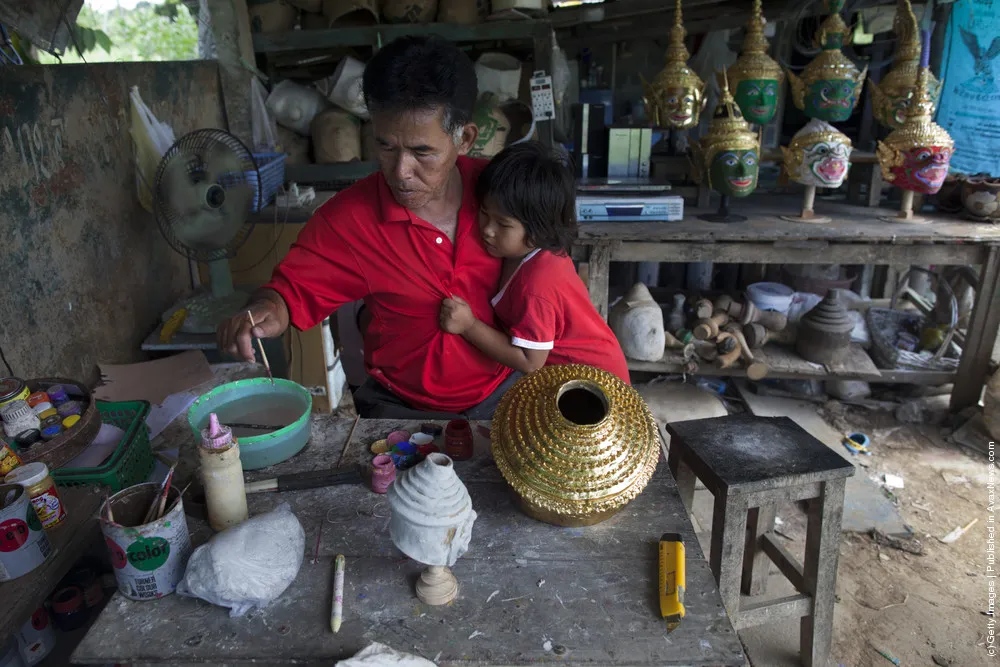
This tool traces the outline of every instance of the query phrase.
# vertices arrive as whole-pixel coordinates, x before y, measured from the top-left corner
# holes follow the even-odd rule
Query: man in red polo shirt
[[[460,293],[480,320],[494,322],[490,301],[498,286],[501,262],[487,253],[479,239],[475,182],[485,162],[465,157],[478,135],[470,120],[478,91],[474,65],[462,51],[440,38],[403,37],[387,45],[367,65],[362,84],[377,140],[380,171],[339,193],[317,211],[274,272],[271,281],[252,296],[250,307],[257,326],[253,331],[244,313],[219,326],[220,349],[253,361],[252,336],[279,337],[290,324],[301,330],[311,328],[344,304],[362,299],[371,318],[363,333],[368,381],[353,395],[361,416],[388,418],[443,417],[461,414],[473,418],[489,418],[503,393],[517,377],[510,370],[485,356],[461,337],[449,335],[437,326],[441,300]]]

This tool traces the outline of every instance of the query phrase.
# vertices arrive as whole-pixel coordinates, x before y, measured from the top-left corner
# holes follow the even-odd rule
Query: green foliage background
[[[61,57],[63,63],[126,61],[156,61],[197,59],[198,55],[198,28],[196,20],[185,5],[176,0],[167,0],[163,2],[141,2],[132,10],[118,8],[105,12],[98,12],[85,5],[79,15],[75,32],[76,40],[83,52],[83,58],[73,46]],[[38,61],[44,64],[58,63],[60,58],[39,50]]]

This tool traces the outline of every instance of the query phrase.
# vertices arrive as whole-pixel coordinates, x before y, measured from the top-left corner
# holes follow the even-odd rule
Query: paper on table
[[[194,350],[154,361],[123,365],[107,364],[99,364],[103,384],[95,389],[94,396],[99,400],[114,401],[146,400],[153,404],[160,404],[169,396],[192,388],[213,379],[212,371],[202,352]]]
[[[150,442],[179,416],[183,414],[192,403],[198,398],[196,394],[189,392],[182,392],[166,397],[159,405],[153,405],[146,419],[146,423],[149,429],[149,436]]]
[[[62,468],[90,468],[100,466],[112,455],[126,433],[119,427],[109,424],[103,424],[92,442],[76,457],[62,466]]]

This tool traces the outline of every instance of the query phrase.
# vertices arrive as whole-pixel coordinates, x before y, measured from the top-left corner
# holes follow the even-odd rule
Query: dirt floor
[[[877,653],[876,648],[897,657],[902,665],[952,665],[962,667],[991,664],[999,661],[987,653],[989,581],[987,575],[988,463],[986,455],[947,443],[939,428],[898,423],[892,416],[828,403],[823,416],[841,432],[863,431],[873,437],[874,445],[866,472],[876,479],[888,472],[904,477],[906,487],[893,491],[901,513],[923,547],[922,557],[875,544],[869,535],[843,534],[838,582],[839,603],[835,615],[834,659],[846,667],[882,667],[892,664]],[[945,545],[937,539],[977,518],[979,522],[954,543]],[[804,534],[804,521],[797,514],[786,532],[800,544]]]

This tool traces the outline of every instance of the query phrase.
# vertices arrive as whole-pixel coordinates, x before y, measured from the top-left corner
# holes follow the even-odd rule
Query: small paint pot
[[[50,402],[57,407],[70,399],[63,385],[56,384],[49,387],[46,392],[50,398]]]
[[[392,453],[399,454],[405,456],[410,456],[417,453],[417,447],[409,441],[402,441],[404,442],[399,442],[393,445],[391,449]]]
[[[372,462],[372,471],[371,488],[373,492],[380,494],[385,494],[388,488],[394,481],[396,477],[396,467],[391,456],[382,454],[375,457]]]
[[[400,442],[407,441],[410,436],[410,432],[403,430],[390,432],[386,439],[387,443],[390,448]]]
[[[419,448],[420,447],[434,442],[434,436],[421,432],[410,435],[409,442]]]
[[[36,413],[39,419],[43,421],[50,418],[54,417],[58,417],[58,413],[55,407],[50,407],[45,410],[37,413]]]
[[[37,416],[38,414],[41,419],[41,414],[50,410],[54,410],[54,406],[49,401],[45,401],[35,404],[32,408]]]
[[[445,454],[453,460],[467,460],[473,457],[473,436],[470,423],[466,420],[453,420],[447,424],[445,431]]]
[[[17,400],[24,400],[28,398],[31,393],[24,381],[19,378],[13,377],[0,378],[0,408],[8,403]]]
[[[41,433],[40,429],[29,429],[17,434],[15,437],[14,443],[19,450],[23,450],[28,448],[37,443],[41,438]]]
[[[82,411],[81,404],[77,401],[67,401],[57,407],[57,412],[60,417],[65,418],[72,415],[81,415]]]
[[[435,437],[439,436],[443,433],[443,429],[440,425],[429,423],[421,424],[420,431],[422,433],[428,434]]]
[[[41,430],[41,438],[45,441],[50,441],[56,438],[63,433],[63,427],[61,421],[57,421],[56,423],[51,423],[47,425],[43,424]],[[55,416],[54,419],[59,420],[58,416]]]
[[[26,401],[30,407],[34,408],[38,405],[44,403],[50,403],[50,398],[46,392],[36,392],[29,395]]]
[[[88,618],[82,589],[77,586],[67,586],[56,591],[51,598],[52,608],[56,625],[62,630],[66,632],[72,631],[81,627],[87,622]]]
[[[417,450],[419,455],[425,457],[433,453],[437,453],[441,451],[438,446],[432,443],[427,444],[418,446]]]
[[[386,439],[378,440],[371,444],[370,449],[371,453],[376,455],[385,454],[389,452],[390,448]]]
[[[80,567],[70,572],[67,576],[65,580],[68,584],[79,587],[83,592],[85,607],[92,608],[100,604],[104,597],[100,579],[94,570],[89,567]]]
[[[28,490],[21,485],[13,484],[0,485],[0,527],[0,582],[8,581],[27,574],[46,561],[52,551],[51,545],[31,501]]]
[[[28,620],[24,622],[16,636],[20,651],[25,667],[33,667],[41,663],[53,650],[57,641],[54,625],[49,613],[44,605],[37,608]]]
[[[70,415],[62,420],[62,425],[64,430],[68,430],[74,426],[79,422],[81,417],[78,415]]]

